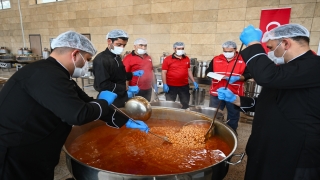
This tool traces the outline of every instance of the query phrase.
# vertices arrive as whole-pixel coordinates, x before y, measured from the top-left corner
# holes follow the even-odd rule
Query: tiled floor
[[[245,119],[243,119],[239,121],[239,126],[237,131],[238,135],[238,144],[236,152],[233,154],[239,154],[244,152],[246,143],[251,132],[251,127],[250,120],[248,124]],[[246,159],[246,155],[240,164],[234,165],[230,165],[228,173],[224,179],[225,180],[241,180],[244,178],[244,174],[246,163],[247,157]],[[69,172],[66,166],[65,158],[65,154],[62,150],[60,157],[60,161],[58,165],[56,166],[54,180],[64,180],[68,178],[72,177]],[[9,78],[16,70],[15,68],[11,68],[9,73],[7,69],[1,70],[0,71],[0,77]],[[88,95],[95,97],[97,96],[97,92],[90,86],[88,87],[85,87],[84,90]],[[232,160],[232,162],[236,162],[240,158],[236,157],[235,156]],[[81,80],[79,77],[77,81],[79,85],[81,88]],[[84,81],[84,85],[86,86],[88,85],[88,81],[86,78]],[[91,82],[92,84],[92,79]]]

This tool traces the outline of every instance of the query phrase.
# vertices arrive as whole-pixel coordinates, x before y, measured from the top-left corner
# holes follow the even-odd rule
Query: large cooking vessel
[[[206,90],[203,88],[199,88],[195,89],[192,89],[190,95],[191,93],[190,98],[189,105],[197,106],[200,105],[204,105],[205,99]]]
[[[9,52],[7,48],[5,47],[1,47],[0,50],[0,54],[8,54]]]
[[[83,163],[72,157],[72,155],[66,150],[74,140],[81,135],[94,128],[100,126],[105,126],[105,122],[101,121],[96,121],[80,126],[74,126],[65,143],[63,149],[66,153],[66,160],[67,166],[69,170],[75,179],[80,180],[106,180],[104,179],[113,180],[181,180],[196,179],[200,180],[223,179],[226,174],[228,170],[229,164],[233,165],[238,164],[243,159],[244,153],[240,155],[233,155],[233,154],[237,147],[237,138],[232,129],[220,121],[215,121],[215,134],[221,137],[231,148],[231,153],[225,156],[228,156],[221,161],[208,167],[203,168],[196,171],[192,171],[185,173],[177,174],[153,175],[139,175],[118,173],[99,169],[86,165],[88,164]],[[152,112],[151,118],[158,119],[176,120],[180,120],[186,122],[197,119],[211,120],[212,118],[196,112],[170,108],[160,107],[153,107]],[[240,160],[235,163],[230,163],[228,160],[233,156],[240,156]]]

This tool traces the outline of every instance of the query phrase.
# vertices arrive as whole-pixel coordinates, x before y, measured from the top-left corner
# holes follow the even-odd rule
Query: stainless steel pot
[[[158,106],[172,108],[176,108],[180,109],[182,108],[182,104],[181,104],[177,102],[169,101],[155,101],[157,102],[152,102],[150,103],[152,107],[153,106]]]
[[[217,109],[216,108],[208,107],[194,106],[196,107],[189,107],[191,111],[193,111],[201,113],[206,115],[212,119]],[[224,115],[222,111],[220,110],[219,109],[216,117],[216,119],[223,121],[224,119]]]
[[[104,179],[113,180],[178,180],[182,179],[186,180],[191,179],[201,180],[222,179],[226,174],[228,170],[229,164],[234,165],[240,163],[244,155],[244,153],[237,155],[233,154],[237,147],[237,138],[233,131],[227,126],[223,123],[219,121],[215,121],[215,134],[221,137],[230,147],[232,149],[230,154],[226,158],[221,161],[217,163],[199,170],[195,171],[191,171],[186,173],[176,174],[168,174],[152,176],[148,175],[144,175],[126,174],[113,172],[100,169],[89,166],[83,163],[72,157],[67,150],[70,145],[76,138],[90,130],[96,127],[101,126],[105,126],[105,122],[101,121],[95,121],[81,126],[74,126],[71,131],[64,145],[63,149],[66,153],[66,161],[68,169],[75,179],[80,180],[106,180]],[[186,111],[181,109],[177,109],[161,107],[153,107],[152,114],[151,118],[157,119],[176,120],[187,122],[196,119],[212,120],[208,117],[203,114],[191,111]],[[227,161],[233,156],[240,156],[240,160],[234,163]]]
[[[19,55],[23,55],[23,48],[19,48],[21,49],[18,49],[17,54]]]
[[[25,55],[29,55],[32,54],[32,51],[27,48],[24,48],[22,52],[24,56]]]
[[[5,48],[7,47],[1,47],[0,50],[0,54],[8,54],[9,53],[8,49]]]
[[[253,80],[255,79],[250,79],[245,82],[245,96],[248,97],[258,97],[262,89],[262,86],[257,85],[255,81]],[[247,111],[245,115],[254,116],[254,112]]]
[[[50,55],[50,53],[48,49],[46,48],[44,48],[44,50],[42,52],[43,59],[47,59]]]
[[[196,89],[192,89],[191,93],[190,98],[189,104],[192,105],[196,106],[199,105],[204,105],[205,99],[206,90],[203,88],[200,88]]]

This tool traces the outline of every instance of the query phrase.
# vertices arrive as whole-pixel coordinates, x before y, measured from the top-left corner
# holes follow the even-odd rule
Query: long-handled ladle
[[[121,113],[130,119],[135,123],[139,125],[140,125],[140,124],[124,112],[120,109],[114,105],[112,104],[110,105],[117,111]],[[156,134],[152,132],[150,130],[147,132],[157,137],[162,139],[167,142],[171,143],[168,138],[169,137],[164,137]]]

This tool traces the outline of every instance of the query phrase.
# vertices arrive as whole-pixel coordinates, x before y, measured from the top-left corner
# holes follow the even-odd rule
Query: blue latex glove
[[[117,98],[117,94],[114,93],[110,91],[101,91],[98,97],[98,99],[103,99],[107,101],[109,105],[113,103],[113,101]]]
[[[231,76],[229,83],[230,84],[231,84],[239,80],[240,80],[240,76]],[[228,82],[229,77],[227,77],[226,79]]]
[[[128,89],[128,91],[132,92],[133,94],[137,94],[139,91],[140,90],[138,86],[129,86]]]
[[[128,91],[127,90],[128,97],[129,99],[133,97],[134,94],[132,92]]]
[[[154,91],[157,93],[158,93],[158,89],[157,84],[153,84]]]
[[[169,88],[167,84],[163,84],[163,90],[166,94],[167,92],[168,94]]]
[[[232,102],[231,103],[235,101],[236,99],[236,95],[232,93],[229,89],[225,89],[224,87],[222,88],[217,89],[218,95],[218,99],[223,100],[228,102]]]
[[[196,89],[200,88],[199,87],[199,85],[195,82],[193,82],[195,90]]]
[[[139,76],[139,77],[143,75],[144,74],[144,70],[138,70],[134,72],[133,73],[134,76]]]
[[[135,122],[130,119],[129,119],[126,124],[127,129],[128,128],[139,129],[140,131],[144,131],[144,132],[148,133],[149,129],[147,125],[147,123],[146,125],[143,121],[137,120],[135,120]],[[135,123],[136,122],[138,123]]]
[[[240,35],[240,39],[246,46],[250,43],[256,41],[260,42],[262,37],[262,31],[260,29],[256,28],[255,29],[253,25],[250,25],[245,28],[244,29]]]

